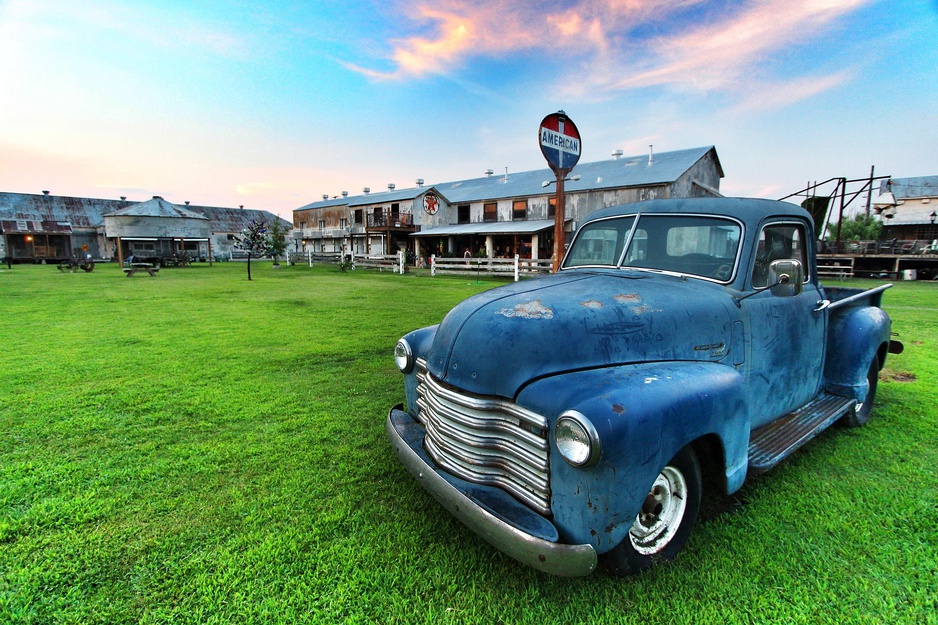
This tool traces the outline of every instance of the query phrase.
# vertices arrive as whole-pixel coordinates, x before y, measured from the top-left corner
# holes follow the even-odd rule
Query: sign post
[[[556,200],[554,234],[553,273],[558,272],[561,260],[565,250],[565,196],[564,183],[566,176],[577,164],[581,153],[581,142],[579,132],[572,120],[562,111],[547,115],[542,121],[538,130],[540,149],[556,177]]]

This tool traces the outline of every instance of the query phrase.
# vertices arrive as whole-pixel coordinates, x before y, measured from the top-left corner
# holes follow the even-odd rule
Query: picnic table
[[[146,271],[151,276],[156,276],[160,266],[154,266],[148,263],[131,263],[131,267],[122,268],[128,278],[134,275],[139,271]]]

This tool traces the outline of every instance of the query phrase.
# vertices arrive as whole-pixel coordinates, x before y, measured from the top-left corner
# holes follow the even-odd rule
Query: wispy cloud
[[[568,81],[571,96],[607,95],[638,88],[662,86],[688,90],[739,90],[759,69],[760,63],[837,25],[838,20],[874,0],[749,0],[737,6],[714,11],[702,0],[619,0],[540,3],[534,6],[503,0],[448,0],[430,5],[421,0],[406,11],[416,16],[417,34],[390,42],[390,70],[384,71],[346,63],[346,67],[375,79],[401,81],[433,74],[451,74],[478,57],[497,58],[513,53],[542,54],[544,58],[566,63],[576,59],[576,80]],[[838,83],[843,74],[819,78],[812,86],[799,84],[803,98]]]
[[[651,53],[643,61],[642,68],[620,77],[598,77],[605,88],[615,90],[668,84],[687,86],[705,90],[724,88],[744,78],[755,65],[773,53],[809,39],[847,13],[867,4],[871,0],[757,0],[735,14],[651,43]]]

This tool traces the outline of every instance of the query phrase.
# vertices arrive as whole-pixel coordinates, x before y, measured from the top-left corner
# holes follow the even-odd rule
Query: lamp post
[[[934,210],[930,215],[930,221],[931,225],[934,225],[938,216]]]

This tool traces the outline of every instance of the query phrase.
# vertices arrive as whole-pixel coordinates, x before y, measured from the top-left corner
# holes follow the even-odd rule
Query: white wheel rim
[[[679,529],[686,509],[688,490],[687,483],[682,473],[674,467],[666,466],[656,480],[629,533],[631,544],[637,552],[643,555],[654,555],[666,548]]]

